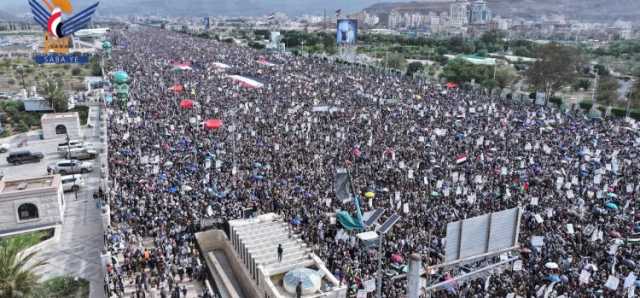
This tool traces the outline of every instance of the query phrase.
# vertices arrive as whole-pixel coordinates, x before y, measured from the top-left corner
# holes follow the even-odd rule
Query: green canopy
[[[125,84],[118,84],[114,86],[114,89],[117,94],[128,94],[129,92],[129,86]]]
[[[128,81],[128,77],[129,78],[127,73],[123,71],[118,71],[114,73],[113,77],[116,83],[121,84],[121,83],[125,83]]]

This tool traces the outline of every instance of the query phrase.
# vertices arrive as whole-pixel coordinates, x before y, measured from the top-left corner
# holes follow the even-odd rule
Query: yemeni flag
[[[458,155],[455,159],[456,164],[458,164],[458,165],[466,162],[467,160],[467,155],[465,154],[462,154]]]
[[[231,67],[230,65],[218,62],[214,62],[213,64],[212,62],[212,66],[217,69],[226,69]]]
[[[257,61],[257,63],[265,66],[272,67],[277,65],[273,63],[267,61],[265,57],[261,56]]]
[[[245,88],[252,88],[250,89],[256,88],[260,88],[264,86],[265,85],[255,80],[245,77],[237,75],[232,75],[228,77],[230,78],[241,85],[240,86],[244,87]]]
[[[178,63],[173,65],[173,70],[176,71],[188,71],[192,70],[192,67],[186,64],[182,63]]]

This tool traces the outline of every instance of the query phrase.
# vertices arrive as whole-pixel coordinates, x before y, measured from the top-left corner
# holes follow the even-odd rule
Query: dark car
[[[11,152],[6,159],[8,163],[16,165],[17,164],[27,163],[31,162],[35,163],[40,162],[41,158],[42,160],[44,156],[42,153],[37,152],[33,152],[26,150],[21,150],[23,151],[19,151]]]

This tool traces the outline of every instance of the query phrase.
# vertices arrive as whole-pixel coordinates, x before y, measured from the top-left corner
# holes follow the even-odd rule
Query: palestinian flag
[[[467,155],[465,154],[460,154],[462,155],[458,155],[455,159],[456,164],[461,164],[466,162],[467,160]]]

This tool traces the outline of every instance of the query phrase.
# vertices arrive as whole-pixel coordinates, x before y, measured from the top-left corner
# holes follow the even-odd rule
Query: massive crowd
[[[280,213],[349,288],[351,297],[376,273],[376,252],[338,238],[340,225],[330,218],[338,210],[354,211],[353,204],[336,200],[334,187],[336,168],[348,168],[356,193],[375,192],[375,198],[361,202],[364,211],[381,208],[400,213],[402,218],[385,239],[384,271],[393,272],[392,262],[403,263],[412,252],[421,253],[428,264],[443,262],[445,227],[448,222],[518,206],[524,208],[517,254],[523,262],[522,268],[501,270],[482,280],[454,283],[434,296],[492,297],[545,295],[571,297],[624,296],[635,286],[636,260],[640,255],[633,236],[638,230],[635,197],[640,186],[638,147],[640,140],[636,124],[617,119],[593,120],[578,111],[566,111],[489,96],[478,91],[445,88],[379,69],[335,63],[322,58],[261,53],[252,49],[157,29],[115,33],[113,57],[107,64],[107,71],[124,70],[131,75],[129,103],[120,105],[116,100],[109,107],[109,160],[112,185],[109,197],[113,227],[106,234],[108,249],[122,260],[114,263],[107,279],[111,291],[118,292],[124,279],[134,282],[140,298],[149,286],[162,290],[166,297],[185,297],[184,280],[201,279],[204,272],[193,239],[202,219],[236,219],[247,215],[247,211]],[[403,297],[406,280],[385,278],[383,284],[384,297]],[[245,88],[227,75],[249,77],[264,84],[261,88]],[[204,129],[200,123],[208,119],[221,119],[224,125],[217,129]],[[179,102],[188,98],[197,104],[192,108],[181,108]],[[192,69],[175,70],[178,63],[190,65]],[[336,107],[332,112],[322,111],[319,106]],[[433,279],[441,279],[445,272],[439,272]]]

